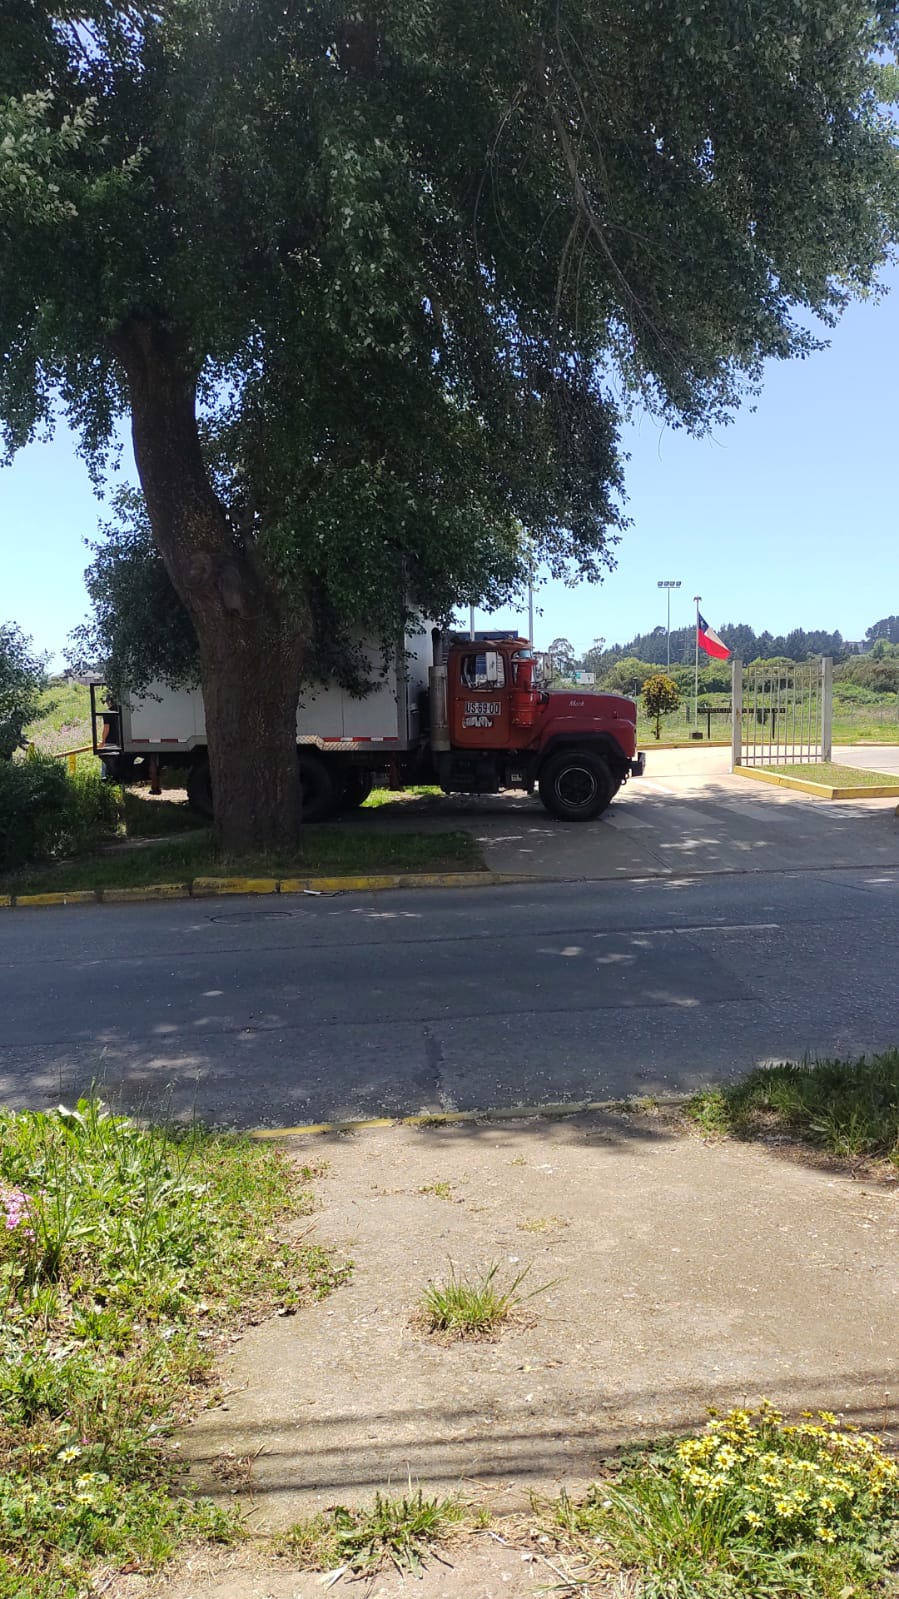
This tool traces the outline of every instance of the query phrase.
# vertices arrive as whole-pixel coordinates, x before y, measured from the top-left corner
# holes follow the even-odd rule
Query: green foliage
[[[560,637],[554,639],[550,645],[548,650],[550,674],[549,680],[551,685],[560,683],[571,682],[577,665],[577,660],[573,646],[568,639]]]
[[[899,646],[899,615],[890,615],[874,624],[866,630],[866,638],[876,649],[879,643],[885,642],[894,646]]]
[[[16,868],[26,862],[81,852],[102,836],[115,831],[120,821],[121,791],[103,782],[97,774],[79,772],[70,777],[61,761],[34,754],[22,761],[0,763],[0,869]]]
[[[628,654],[618,661],[603,675],[600,686],[611,691],[627,694],[633,697],[638,695],[649,678],[654,675],[652,665]]]
[[[31,642],[14,623],[0,624],[0,761],[9,761],[16,750],[22,748],[26,742],[25,730],[37,715],[47,683],[46,658],[32,652]]]
[[[716,1413],[701,1436],[635,1453],[615,1479],[598,1483],[580,1505],[564,1498],[557,1506],[555,1524],[566,1536],[610,1550],[636,1577],[640,1594],[652,1599],[845,1599],[850,1595],[883,1591],[899,1553],[899,1469],[877,1437],[841,1424],[831,1412],[807,1413],[793,1425],[766,1402],[756,1414],[737,1409],[719,1418]]]
[[[394,1498],[377,1492],[372,1509],[336,1506],[304,1522],[297,1523],[285,1537],[284,1548],[293,1560],[308,1568],[331,1571],[343,1566],[357,1576],[372,1576],[387,1565],[399,1571],[419,1575],[427,1554],[464,1521],[465,1509],[454,1499],[426,1498],[420,1488],[413,1494],[410,1487],[409,1494]]]
[[[884,1158],[899,1166],[899,1049],[853,1060],[818,1059],[809,1064],[784,1064],[755,1070],[739,1082],[697,1094],[687,1104],[685,1112],[705,1130],[731,1133],[745,1137],[781,1130],[806,1139],[838,1156]]]
[[[10,449],[52,423],[60,399],[98,470],[141,370],[159,400],[198,392],[205,419],[205,472],[225,511],[216,556],[189,566],[197,484],[178,475],[193,447],[169,405],[165,495],[147,464],[146,410],[134,412],[144,475],[158,491],[154,515],[183,599],[232,594],[242,555],[267,592],[324,593],[339,614],[393,633],[406,587],[432,616],[469,597],[498,605],[526,576],[532,560],[599,578],[622,518],[614,384],[700,432],[759,382],[763,363],[814,348],[804,312],[832,322],[850,295],[869,293],[896,229],[897,195],[888,73],[879,64],[895,35],[895,7],[845,0],[836,26],[829,0],[778,1],[762,21],[747,0],[720,14],[655,1],[639,10],[568,0],[550,10],[501,0],[489,12],[468,0],[385,0],[372,23],[330,0],[314,6],[240,0],[230,8],[42,4],[6,11],[0,41],[0,349],[4,358],[0,408]],[[134,632],[149,650],[182,641]]]
[[[176,1493],[177,1463],[163,1444],[192,1388],[207,1379],[216,1339],[226,1325],[280,1306],[292,1308],[328,1292],[346,1275],[319,1248],[276,1243],[271,1233],[283,1219],[309,1212],[309,1171],[244,1138],[169,1127],[141,1128],[90,1099],[70,1110],[0,1115],[0,1386],[0,1590],[28,1599],[75,1599],[86,1591],[88,1573],[101,1562],[159,1564],[183,1537],[237,1537],[235,1518]]]
[[[851,657],[835,668],[835,687],[852,684],[876,694],[899,693],[899,649],[880,640],[869,655]]]
[[[656,739],[660,738],[662,715],[672,713],[678,709],[680,702],[680,695],[676,682],[667,674],[659,673],[646,678],[642,690],[642,702],[645,713],[656,720],[654,730]]]
[[[79,671],[100,670],[112,690],[119,695],[129,688],[138,693],[154,681],[165,681],[174,687],[193,686],[198,682],[198,657],[196,633],[156,549],[142,495],[129,486],[120,487],[112,496],[112,518],[101,527],[102,540],[92,546],[93,559],[84,576],[93,610],[90,620],[72,632],[68,654],[72,665]]]

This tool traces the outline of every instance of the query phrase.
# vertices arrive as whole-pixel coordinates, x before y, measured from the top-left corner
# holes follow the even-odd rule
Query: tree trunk
[[[196,416],[196,376],[185,340],[153,323],[131,322],[110,338],[125,373],[130,397],[134,453],[154,538],[174,587],[189,613],[198,638],[217,843],[225,853],[297,848],[300,822],[299,767],[296,746],[296,716],[300,677],[309,631],[308,609],[284,596],[253,550],[238,537],[212,487],[202,454]]]

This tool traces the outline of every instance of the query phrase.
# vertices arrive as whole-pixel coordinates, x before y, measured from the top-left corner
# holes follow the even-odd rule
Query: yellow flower
[[[780,1516],[785,1517],[792,1516],[795,1508],[792,1501],[782,1498],[775,1501],[775,1509]]]
[[[68,1463],[78,1458],[81,1453],[81,1449],[76,1446],[68,1446],[57,1453],[57,1460],[64,1463]]]
[[[762,1518],[756,1511],[746,1511],[744,1514],[744,1519],[751,1527],[756,1528],[762,1525]]]
[[[829,1543],[835,1542],[836,1534],[833,1529],[819,1524],[816,1528],[816,1536],[822,1541]]]

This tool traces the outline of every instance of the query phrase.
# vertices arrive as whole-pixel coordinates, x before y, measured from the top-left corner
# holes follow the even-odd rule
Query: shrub
[[[642,695],[644,711],[656,720],[654,731],[656,739],[660,738],[662,715],[676,711],[680,703],[680,693],[674,680],[665,673],[658,673],[648,678],[643,686]]]
[[[13,762],[0,761],[0,869],[11,869],[31,860],[51,858],[83,850],[99,836],[115,832],[122,802],[120,792],[92,773],[70,776],[59,761],[31,754],[25,760]]]

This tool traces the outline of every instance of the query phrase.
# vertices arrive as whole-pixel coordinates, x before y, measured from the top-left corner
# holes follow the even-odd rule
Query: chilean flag
[[[703,616],[697,612],[697,641],[700,648],[711,657],[723,660],[729,659],[731,653],[714,630],[710,628]]]

